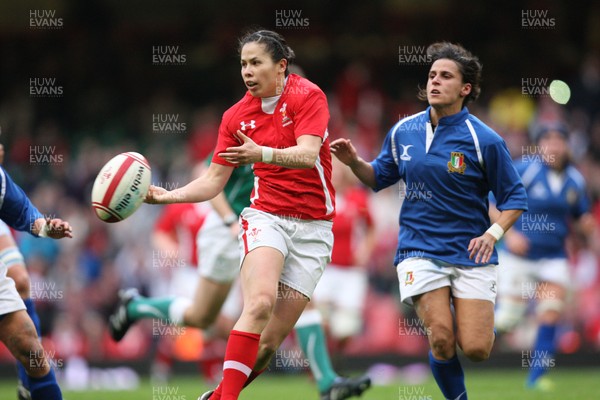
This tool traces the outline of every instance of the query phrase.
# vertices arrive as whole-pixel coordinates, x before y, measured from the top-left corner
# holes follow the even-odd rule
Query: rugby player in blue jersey
[[[0,262],[0,339],[20,363],[26,371],[30,395],[32,400],[61,400],[62,396],[52,368],[39,340],[35,326],[27,312],[26,307],[15,287],[15,282],[7,276],[7,266],[4,262]],[[68,222],[57,219],[45,218],[30,201],[20,187],[15,184],[5,170],[0,165],[0,219],[14,229],[31,233],[32,235],[57,239],[68,237],[72,237],[72,229]]]
[[[361,181],[377,191],[403,180],[406,189],[400,215],[399,243],[395,259],[402,301],[413,305],[427,332],[430,345],[429,360],[433,376],[446,399],[467,400],[463,369],[456,355],[457,343],[468,358],[476,362],[488,359],[494,340],[494,304],[496,295],[497,255],[494,245],[527,208],[526,193],[503,139],[468,111],[466,104],[477,98],[480,92],[481,65],[476,57],[459,45],[441,42],[428,46],[427,53],[431,62],[426,88],[419,93],[419,98],[428,101],[429,107],[424,111],[400,120],[389,132],[378,157],[369,163],[360,158],[349,140],[339,139],[331,143],[332,153],[350,168]],[[494,193],[500,213],[495,223],[491,226],[488,214],[488,195],[490,191]]]
[[[568,133],[566,126],[557,122],[540,124],[534,131],[535,146],[529,148],[521,161],[516,166],[527,192],[529,210],[522,215],[505,237],[500,252],[500,265],[501,271],[498,284],[498,307],[496,311],[496,327],[499,332],[512,331],[525,314],[529,301],[535,301],[539,326],[533,351],[524,354],[524,364],[530,368],[526,384],[529,388],[543,391],[552,390],[553,383],[547,379],[540,379],[554,364],[556,330],[565,306],[565,302],[571,279],[567,262],[566,241],[573,225],[587,235],[592,233],[595,225],[586,193],[584,179],[569,160]],[[491,217],[495,217],[493,206]]]

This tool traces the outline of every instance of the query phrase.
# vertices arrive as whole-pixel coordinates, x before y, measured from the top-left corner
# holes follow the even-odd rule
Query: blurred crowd
[[[27,54],[47,54],[29,76],[53,76],[65,90],[64,99],[34,98],[20,84],[3,81],[0,102],[1,141],[6,147],[5,168],[45,215],[63,218],[72,224],[75,238],[58,242],[38,239],[22,233],[15,234],[31,275],[32,295],[38,307],[46,348],[55,349],[61,359],[78,356],[94,361],[110,359],[131,360],[145,357],[156,341],[147,324],[136,325],[118,346],[109,339],[106,319],[114,309],[119,288],[135,286],[148,295],[164,295],[172,269],[182,264],[160,263],[161,254],[154,252],[149,238],[161,206],[143,205],[131,218],[113,225],[100,221],[89,206],[92,185],[100,167],[116,154],[126,151],[139,151],[151,162],[154,184],[173,189],[188,183],[193,166],[205,159],[214,146],[222,112],[244,93],[232,47],[236,33],[224,25],[213,28],[220,33],[217,43],[199,50],[228,61],[227,67],[211,76],[209,86],[201,86],[190,72],[174,73],[179,66],[151,66],[157,71],[137,77],[137,63],[148,63],[150,53],[129,52],[141,29],[128,31],[125,26],[111,26],[107,14],[95,14],[98,36],[70,37],[65,49],[50,41],[39,40],[23,51]],[[510,85],[487,82],[484,68],[484,95],[469,110],[503,136],[515,160],[521,159],[530,143],[529,133],[537,123],[560,119],[569,126],[572,160],[585,177],[598,226],[600,222],[600,55],[590,51],[567,79],[572,95],[565,107],[554,102],[547,93],[526,96],[519,80]],[[425,104],[416,101],[417,84],[425,81],[426,70],[394,65],[388,80],[374,62],[344,62],[313,78],[326,90],[331,111],[330,136],[351,138],[365,160],[377,155],[386,132],[400,119],[423,109]],[[412,310],[400,306],[396,273],[392,263],[397,242],[398,215],[401,204],[400,188],[396,187],[369,196],[378,236],[377,246],[367,266],[370,284],[362,333],[353,339],[345,351],[349,354],[424,354],[427,345],[423,335],[398,335],[401,321],[415,317]],[[562,352],[600,351],[600,236],[586,238],[574,234],[569,241],[569,255],[572,271],[572,290],[567,321],[561,334],[560,348]],[[116,47],[96,46],[105,64],[96,65],[79,55],[105,33]],[[534,332],[526,326],[506,343],[506,350],[521,348]],[[70,95],[94,72],[99,77],[79,95]],[[318,53],[304,65],[310,79],[317,71]],[[17,72],[22,62],[8,57],[2,71]],[[189,46],[186,54],[199,73],[206,72]],[[215,101],[198,101],[193,92],[204,92],[204,100],[217,92]],[[147,49],[166,40],[146,39]],[[312,45],[316,54],[320,44],[308,41],[298,47]],[[397,88],[389,88],[405,76],[409,77]],[[10,360],[9,353],[3,350],[0,359]],[[63,54],[69,62],[63,64],[58,60]],[[163,84],[163,74],[169,74],[168,84]],[[110,74],[120,68],[120,72],[114,80]],[[54,50],[43,52],[44,45]],[[84,25],[85,17],[76,23]]]

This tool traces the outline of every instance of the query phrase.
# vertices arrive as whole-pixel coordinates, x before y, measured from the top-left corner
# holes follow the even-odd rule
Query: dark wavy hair
[[[285,38],[281,35],[273,31],[261,29],[249,31],[239,39],[238,52],[241,54],[242,47],[246,44],[254,42],[263,44],[274,62],[278,62],[282,59],[287,59],[287,65],[285,73],[286,77],[289,73],[289,67],[295,59],[295,53],[287,44]]]
[[[427,56],[432,64],[439,59],[448,59],[454,61],[457,65],[462,76],[462,82],[471,84],[471,91],[463,100],[463,107],[469,103],[477,99],[481,91],[480,85],[482,73],[482,66],[478,58],[459,44],[455,44],[448,42],[438,42],[430,45],[427,49]],[[427,94],[426,89],[419,88],[418,99],[427,101]]]

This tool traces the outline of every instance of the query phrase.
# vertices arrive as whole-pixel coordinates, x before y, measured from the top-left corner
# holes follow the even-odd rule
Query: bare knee
[[[261,294],[256,296],[247,303],[244,307],[243,313],[251,319],[251,320],[256,321],[267,322],[269,319],[273,311],[275,302],[275,298],[272,296]]]
[[[468,359],[473,362],[479,362],[487,360],[489,358],[491,350],[491,345],[487,345],[483,344],[473,343],[474,344],[463,345],[463,352]]]
[[[430,326],[429,337],[431,350],[435,358],[444,360],[448,360],[454,356],[456,351],[455,349],[456,343],[453,331],[443,326]]]
[[[199,312],[195,310],[191,310],[191,312],[183,317],[186,325],[192,327],[202,329],[206,329],[212,326],[214,323],[218,314],[219,313],[205,313]]]

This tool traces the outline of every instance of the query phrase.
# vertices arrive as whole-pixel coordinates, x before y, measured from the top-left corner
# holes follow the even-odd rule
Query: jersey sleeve
[[[577,219],[581,217],[584,214],[590,212],[590,201],[586,190],[585,183],[583,178],[578,172],[574,173],[570,170],[569,173],[575,175],[574,180],[576,185],[577,195],[577,200],[572,206],[570,211],[572,216]]]
[[[398,167],[393,157],[392,144],[393,129],[388,132],[383,144],[381,152],[376,159],[371,162],[375,174],[376,184],[375,191],[380,191],[399,181],[401,178]]]
[[[0,167],[0,178],[1,182],[0,199],[0,218],[8,225],[15,230],[28,232],[33,234],[32,231],[34,221],[44,217],[39,211],[31,202],[22,189],[14,183],[3,167]]]
[[[486,169],[487,179],[492,193],[495,200],[496,208],[500,211],[517,209],[526,211],[528,208],[526,191],[520,176],[515,167],[512,160],[508,149],[504,141],[501,140],[484,147],[483,155]]]
[[[330,116],[327,102],[325,94],[321,91],[315,90],[309,94],[305,100],[301,102],[301,103],[293,118],[294,122],[294,134],[296,138],[307,134],[317,136],[324,138]]]
[[[216,146],[213,152],[212,161],[213,162],[221,165],[235,167],[236,165],[229,162],[222,158],[217,155],[223,152],[229,147],[235,147],[241,145],[235,134],[237,132],[230,128],[230,123],[233,113],[230,108],[223,116],[218,132],[218,137]]]

